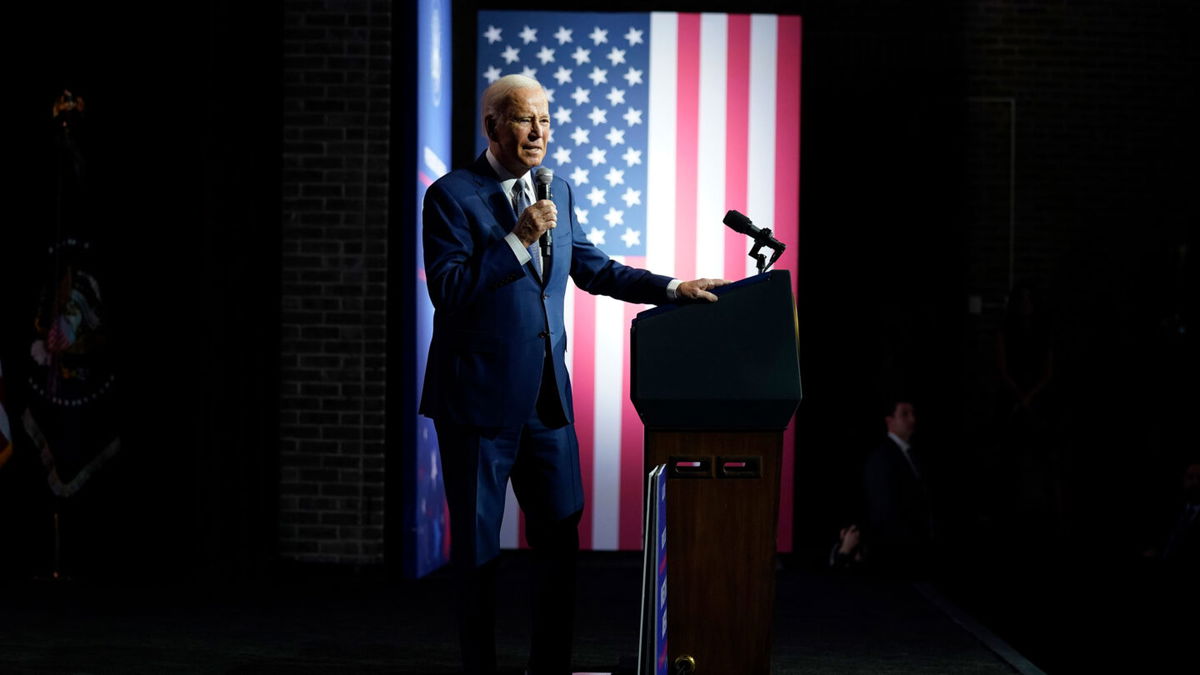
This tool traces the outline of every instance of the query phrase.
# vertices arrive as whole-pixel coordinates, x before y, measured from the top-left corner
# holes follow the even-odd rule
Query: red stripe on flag
[[[675,253],[675,277],[686,280],[694,278],[696,262],[696,242],[698,162],[699,143],[700,43],[700,15],[680,13],[678,17],[677,41],[676,162],[676,196]]]
[[[726,208],[743,212],[747,211],[749,131],[750,69],[750,15],[729,15],[728,20],[726,103],[726,164],[725,168],[726,184]],[[746,275],[745,236],[724,227],[724,277],[733,280],[743,279]]]
[[[777,531],[777,550],[784,552],[791,552],[793,547],[794,494],[795,423],[795,415],[786,428],[783,437],[783,449],[780,468],[781,474],[781,483],[780,516]]]
[[[572,378],[575,419],[574,425],[579,444],[579,457],[585,504],[579,529],[581,548],[587,550],[593,547],[593,525],[594,513],[591,492],[594,473],[595,387],[595,297],[580,290],[569,290],[575,293],[574,324],[569,339],[573,362]]]
[[[646,308],[639,305],[625,304],[624,309],[624,324],[627,328],[623,336],[623,362],[621,424],[620,517],[618,535],[618,548],[622,550],[639,550],[642,544],[644,484],[645,478],[643,449],[644,445],[644,429],[630,396],[631,364],[630,334],[628,328],[636,314]],[[642,267],[645,263],[644,259],[631,257],[625,262],[633,266]]]
[[[793,293],[798,297],[798,251],[800,166],[800,113],[801,41],[801,18],[797,16],[780,16],[778,26],[777,94],[776,101],[776,145],[775,224],[787,227],[780,239],[790,244],[788,259],[781,267],[792,270]],[[785,433],[781,472],[781,504],[777,543],[780,551],[792,550],[795,435],[793,419]]]

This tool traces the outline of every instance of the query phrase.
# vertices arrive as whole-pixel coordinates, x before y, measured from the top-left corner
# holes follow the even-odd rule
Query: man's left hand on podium
[[[677,298],[692,301],[699,301],[716,302],[718,297],[708,291],[713,288],[728,284],[729,280],[719,279],[715,279],[703,278],[690,281],[682,282],[676,290]]]

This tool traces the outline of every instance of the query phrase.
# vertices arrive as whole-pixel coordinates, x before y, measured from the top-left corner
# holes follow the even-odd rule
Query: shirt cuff
[[[528,263],[532,258],[527,248],[522,243],[515,233],[511,232],[505,236],[505,241],[509,244],[518,260],[521,265]]]
[[[674,302],[678,296],[677,290],[682,281],[677,279],[672,279],[668,284],[666,288],[666,292],[668,300]]]

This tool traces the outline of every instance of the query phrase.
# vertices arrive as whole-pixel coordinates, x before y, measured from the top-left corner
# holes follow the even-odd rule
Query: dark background
[[[4,564],[21,573],[46,574],[52,567],[52,511],[59,510],[65,562],[80,576],[133,574],[173,579],[199,570],[219,574],[263,568],[273,557],[277,483],[280,213],[280,24],[277,4],[235,13],[227,2],[172,6],[23,3],[7,10],[6,24],[21,39],[6,41],[6,62],[13,64],[7,97],[6,218],[1,249],[4,293],[0,295],[6,402],[18,447],[13,460],[0,475],[6,523]],[[39,458],[21,430],[34,304],[51,263],[44,250],[59,237],[56,213],[57,151],[50,107],[65,86],[86,101],[85,125],[77,132],[87,164],[88,204],[60,230],[92,239],[105,261],[102,284],[119,382],[117,391],[122,449],[76,496],[61,503],[51,499]]]
[[[805,394],[797,425],[795,551],[788,560],[817,569],[839,526],[857,517],[860,462],[883,432],[878,398],[900,390],[917,400],[920,440],[937,472],[946,547],[943,558],[964,601],[998,614],[1027,612],[996,578],[1042,579],[1051,570],[1115,583],[1136,568],[1159,506],[1170,501],[1183,456],[1198,449],[1189,423],[1195,418],[1195,156],[1196,9],[1190,2],[835,2],[659,2],[662,10],[788,12],[803,15],[801,218],[799,312]],[[93,3],[23,4],[4,10],[16,40],[7,41],[6,224],[0,234],[0,349],[18,454],[0,473],[0,563],[12,577],[44,574],[51,563],[51,513],[59,509],[68,560],[80,578],[257,578],[287,565],[398,568],[395,528],[384,554],[378,522],[398,523],[408,425],[402,385],[357,395],[389,400],[384,472],[288,473],[327,446],[304,446],[306,382],[329,376],[299,367],[309,347],[292,339],[337,324],[336,314],[292,317],[293,275],[333,265],[329,244],[349,236],[392,245],[385,282],[388,372],[406,373],[404,242],[411,218],[411,117],[412,19],[370,2],[214,2],[112,7]],[[67,504],[49,498],[38,458],[19,429],[33,303],[55,228],[50,105],[64,85],[88,99],[86,137],[93,216],[80,224],[109,254],[110,306],[118,353],[123,451]],[[385,228],[293,230],[331,207],[307,198],[314,170],[296,144],[335,122],[322,115],[356,112],[355,94],[319,88],[333,26],[387,68],[391,106],[372,138],[390,148]],[[1055,421],[1050,473],[1062,496],[1051,509],[1015,518],[1008,460],[996,446],[994,345],[1012,264],[1014,278],[1031,281],[1055,333]],[[474,10],[502,3],[455,2],[456,165],[474,157],[473,80]],[[326,522],[340,495],[363,494],[364,480],[389,496],[351,509],[370,517],[349,530]],[[355,290],[329,284],[301,303],[337,302]],[[578,9],[646,10],[644,3],[581,4]],[[1013,254],[1009,259],[1009,169],[1015,194]],[[317,105],[322,96],[348,99],[346,106]]]

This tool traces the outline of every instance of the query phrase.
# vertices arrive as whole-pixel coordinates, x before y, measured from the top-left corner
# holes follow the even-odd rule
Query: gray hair
[[[488,117],[502,118],[507,112],[504,107],[512,92],[519,89],[534,88],[544,91],[543,87],[536,79],[520,74],[509,74],[498,79],[485,90],[482,97],[481,114],[481,125],[485,137],[489,137],[486,121]]]

